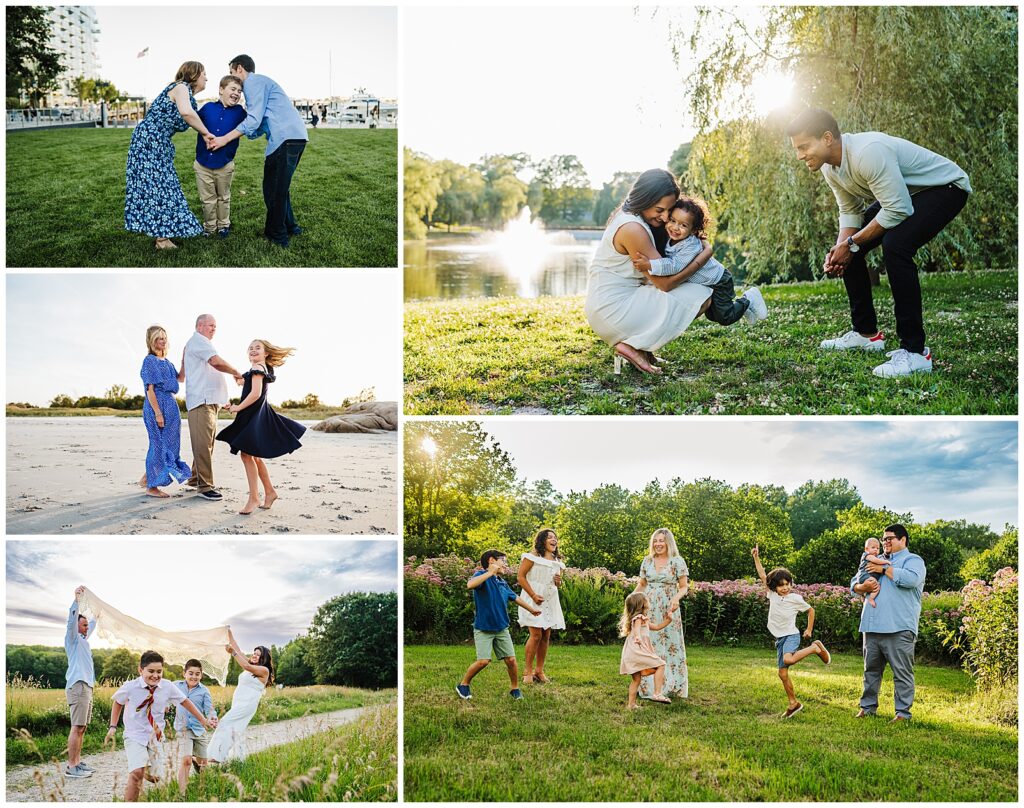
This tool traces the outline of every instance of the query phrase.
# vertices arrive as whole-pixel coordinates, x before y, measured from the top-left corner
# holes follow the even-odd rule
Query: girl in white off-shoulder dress
[[[566,566],[560,558],[557,535],[552,529],[542,528],[535,537],[533,553],[522,554],[517,580],[522,590],[522,600],[540,611],[539,615],[533,615],[525,608],[519,606],[518,619],[520,626],[528,628],[530,635],[525,648],[524,683],[546,683],[550,680],[543,671],[551,638],[552,630],[566,628],[560,602],[558,589],[561,585],[561,574]]]

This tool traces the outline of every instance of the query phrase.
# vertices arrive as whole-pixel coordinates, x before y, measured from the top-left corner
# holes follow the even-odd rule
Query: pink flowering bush
[[[476,560],[451,557],[409,559],[405,567],[405,627],[407,643],[461,643],[471,638],[474,613],[472,595],[465,583],[479,567]],[[691,641],[703,644],[733,644],[754,642],[767,647],[773,642],[766,628],[768,608],[763,586],[754,580],[727,580],[710,582],[693,581],[681,605],[685,636]],[[573,644],[618,644],[617,628],[625,597],[636,588],[638,578],[600,568],[569,568],[565,571],[559,598],[568,628],[558,633],[558,642]],[[831,648],[852,650],[860,648],[859,621],[863,600],[844,587],[830,584],[797,584],[795,588],[816,611],[814,635]],[[959,626],[960,593],[924,595],[918,653],[937,661],[954,662],[960,659],[956,650],[944,646],[939,626]],[[525,641],[526,632],[518,627],[514,605],[510,609],[512,634],[517,643]],[[505,579],[517,592],[517,565],[512,565]]]
[[[963,619],[958,632],[950,637],[950,644],[963,648],[964,666],[975,678],[981,688],[1011,687],[1015,691],[1018,678],[1018,574],[1010,566],[995,572],[990,584],[980,580],[972,580],[963,589]]]

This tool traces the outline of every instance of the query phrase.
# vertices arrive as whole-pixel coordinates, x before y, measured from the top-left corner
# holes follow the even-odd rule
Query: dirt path
[[[85,761],[97,770],[90,778],[80,779],[65,778],[62,773],[65,763],[11,767],[6,771],[6,797],[8,802],[36,802],[59,801],[88,802],[110,802],[113,797],[122,798],[127,771],[123,750],[119,747],[117,751],[85,756]],[[252,726],[248,728],[246,742],[249,754],[306,737],[356,720],[367,708],[353,708]],[[176,760],[175,750],[171,749],[169,759]]]

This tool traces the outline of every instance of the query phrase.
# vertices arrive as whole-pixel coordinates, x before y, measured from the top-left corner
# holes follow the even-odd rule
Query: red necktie
[[[150,695],[136,708],[136,713],[146,707],[146,716],[149,723],[154,731],[158,741],[162,740],[162,734],[160,730],[155,724],[152,712],[152,707],[154,703],[154,696],[157,686],[145,686]]]

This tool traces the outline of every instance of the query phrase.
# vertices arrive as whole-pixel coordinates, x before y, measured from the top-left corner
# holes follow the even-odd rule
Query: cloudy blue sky
[[[59,392],[72,396],[101,395],[113,384],[124,384],[131,395],[144,393],[139,374],[146,353],[145,331],[152,324],[161,324],[169,334],[168,356],[178,367],[184,344],[192,334],[198,313],[213,312],[219,326],[213,341],[221,356],[241,371],[248,370],[247,345],[256,337],[298,349],[279,372],[269,395],[273,405],[314,392],[325,402],[335,404],[367,387],[375,387],[378,400],[397,400],[401,387],[401,317],[399,277],[396,273],[376,270],[313,271],[265,271],[248,269],[165,274],[131,271],[118,273],[14,274],[7,276],[7,346],[6,351],[7,401],[23,401],[44,406]]]
[[[230,625],[242,648],[283,643],[306,631],[318,607],[336,595],[359,591],[390,592],[397,589],[397,543],[393,540],[269,541],[249,539],[239,541],[181,538],[174,540],[77,540],[54,542],[7,540],[6,545],[6,642],[61,646],[75,587],[82,583],[112,606],[156,628],[175,631]]]
[[[492,418],[481,423],[512,456],[519,475],[533,481],[547,477],[559,491],[588,490],[605,483],[616,483],[635,490],[652,480],[715,478],[735,485],[750,483],[783,485],[789,492],[806,481],[845,478],[856,486],[867,505],[912,513],[920,521],[965,519],[1000,529],[1007,522],[1018,525],[1018,428],[1015,421],[981,419],[947,420],[919,418],[884,420],[801,419],[739,420],[723,418],[635,420],[616,418],[593,420],[516,420]]]
[[[346,97],[362,86],[381,97],[397,97],[397,11],[395,7],[296,6],[274,5],[248,2],[243,4],[217,3],[184,4],[172,7],[148,5],[96,6],[99,28],[98,46],[101,76],[129,94],[152,98],[172,80],[182,61],[201,61],[208,70],[208,89],[201,97],[215,97],[218,80],[227,73],[229,60],[242,52],[253,57],[258,71],[276,80],[291,97],[322,98],[332,94]],[[148,46],[149,51],[143,59],[136,55]]]

